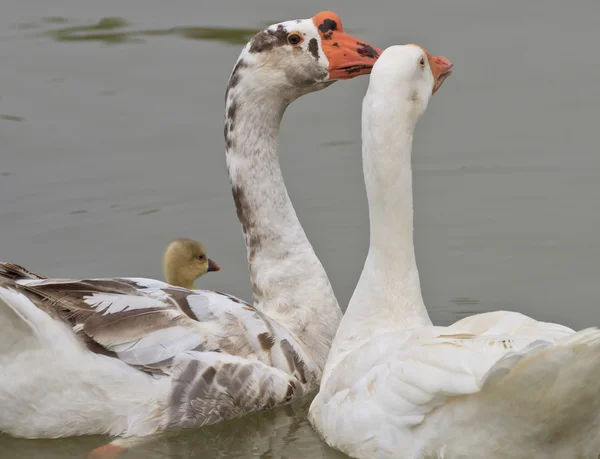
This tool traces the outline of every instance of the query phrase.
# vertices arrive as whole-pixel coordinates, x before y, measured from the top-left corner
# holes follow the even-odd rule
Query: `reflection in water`
[[[321,441],[308,423],[306,416],[312,397],[298,402],[289,406],[243,418],[239,420],[215,425],[199,430],[168,434],[154,442],[131,452],[132,456],[137,458],[150,457],[199,457],[234,458],[248,457],[277,458],[281,457],[300,458],[317,457],[337,458],[346,457],[331,449]]]
[[[25,120],[21,117],[12,115],[0,115],[0,119],[11,121],[21,121]]]
[[[340,459],[346,457],[330,448],[320,440],[307,421],[306,416],[312,398],[307,398],[290,405],[274,410],[245,417],[241,419],[193,430],[171,432],[154,437],[149,441],[128,451],[122,459],[143,459],[202,457],[207,458],[247,458],[251,457],[272,458],[323,458]],[[6,436],[0,436],[0,444],[7,457],[37,457],[42,450],[44,459],[54,459],[70,457],[84,457],[89,451],[109,441],[106,437],[82,437],[59,440],[30,440],[16,439]]]
[[[453,303],[463,305],[469,305],[480,304],[480,301],[478,300],[467,297],[460,297],[452,300],[450,301]]]
[[[261,27],[251,28],[203,27],[190,26],[186,27],[175,27],[164,29],[126,30],[132,25],[124,19],[116,17],[101,18],[97,23],[89,25],[65,27],[44,32],[40,35],[51,37],[57,41],[67,42],[94,41],[101,41],[107,44],[114,44],[143,42],[142,37],[159,36],[167,36],[171,35],[189,39],[218,41],[229,44],[244,45]],[[32,23],[20,24],[20,28],[28,29],[40,27],[44,24],[68,23],[66,18],[45,18],[41,24]]]

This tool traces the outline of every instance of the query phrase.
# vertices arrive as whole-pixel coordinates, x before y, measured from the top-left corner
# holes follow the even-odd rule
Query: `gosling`
[[[208,272],[220,270],[220,266],[215,262],[207,257],[204,246],[198,242],[190,239],[182,238],[174,240],[170,243],[164,253],[163,260],[163,266],[165,279],[167,283],[188,289],[194,289],[194,282],[201,276]]]

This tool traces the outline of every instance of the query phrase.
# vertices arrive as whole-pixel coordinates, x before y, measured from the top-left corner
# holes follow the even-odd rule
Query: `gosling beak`
[[[209,258],[208,261],[208,267],[207,272],[215,271],[215,272],[220,270],[221,269],[219,265],[216,262]]]

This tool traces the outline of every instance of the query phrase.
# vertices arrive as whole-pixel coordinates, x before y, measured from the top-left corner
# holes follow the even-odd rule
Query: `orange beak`
[[[411,45],[419,48],[424,51],[428,59],[429,65],[434,78],[434,86],[432,92],[432,96],[440,88],[442,84],[448,76],[450,76],[452,72],[453,64],[449,59],[442,56],[432,56],[426,49],[419,45],[412,43]]]
[[[442,56],[432,56],[428,55],[428,58],[431,70],[434,77],[435,84],[432,93],[433,95],[439,89],[447,77],[451,75],[452,71],[453,63],[448,59]]]
[[[326,11],[319,13],[312,18],[313,22],[317,28],[321,37],[321,44],[323,51],[329,62],[329,80],[341,80],[353,78],[357,76],[371,73],[372,68],[375,62],[381,54],[381,50],[344,32],[340,18],[335,13]]]
[[[221,269],[219,265],[214,261],[209,258],[208,261],[208,267],[207,272],[211,272],[213,271],[215,272],[220,270]]]

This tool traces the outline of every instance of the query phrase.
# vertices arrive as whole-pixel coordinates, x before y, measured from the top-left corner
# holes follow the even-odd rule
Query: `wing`
[[[453,332],[458,332],[465,331],[472,334],[484,336],[512,335],[522,337],[528,337],[531,339],[545,339],[553,341],[566,337],[574,333],[574,330],[559,324],[538,321],[520,313],[509,311],[495,311],[493,312],[478,314],[461,319],[447,328]]]
[[[45,279],[46,277],[37,274],[29,271],[22,266],[11,263],[5,262],[0,262],[0,277],[6,279],[14,280],[25,279]]]
[[[238,417],[256,411],[269,409],[275,406],[287,403],[304,394],[304,389],[297,379],[289,374],[259,362],[217,353],[205,352],[187,352],[178,356],[173,366],[173,383],[167,409],[169,427],[199,427]]]
[[[169,374],[175,357],[188,351],[216,352],[258,361],[292,375],[303,384],[316,384],[318,372],[309,356],[289,333],[277,323],[250,305],[232,296],[218,292],[178,288],[157,280],[141,278],[110,278],[77,280],[63,279],[48,279],[32,274],[20,266],[0,263],[0,279],[11,285],[13,289],[25,294],[37,307],[56,319],[66,322],[88,347],[93,352],[117,358],[144,371]]]
[[[23,294],[39,308],[54,318],[67,323],[91,351],[117,358],[131,365],[137,366],[147,371],[164,372],[173,357],[182,352],[194,349],[204,349],[210,345],[211,324],[203,324],[188,317],[167,294],[158,290],[139,290],[130,284],[116,279],[59,280],[53,279],[26,279],[17,281],[12,286],[13,290]]]
[[[367,443],[374,434],[373,426],[390,426],[407,432],[421,424],[425,417],[453,397],[480,392],[487,381],[501,373],[534,350],[552,346],[568,334],[560,326],[553,331],[551,326],[534,327],[533,320],[520,315],[512,317],[512,321],[521,320],[520,324],[509,321],[510,317],[497,315],[507,323],[494,322],[492,317],[482,318],[451,327],[430,327],[386,333],[377,337],[354,351],[338,364],[319,395],[314,409],[316,422],[331,425],[335,421],[337,438],[342,444]],[[528,332],[520,334],[497,333],[511,328]]]
[[[159,291],[168,295],[186,315],[204,324],[211,324],[212,334],[207,335],[210,339],[206,349],[257,360],[291,374],[303,384],[308,384],[317,389],[320,372],[307,352],[285,328],[255,307],[231,295],[221,292],[205,290],[190,290],[172,286],[163,282],[144,278],[126,278],[119,280],[133,283],[136,288],[148,291]]]

